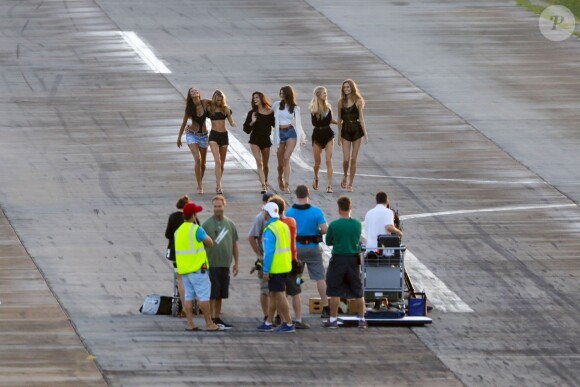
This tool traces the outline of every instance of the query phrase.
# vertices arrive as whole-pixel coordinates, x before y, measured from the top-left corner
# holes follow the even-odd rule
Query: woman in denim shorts
[[[184,131],[186,131],[186,140],[189,148],[193,156],[195,164],[195,175],[197,183],[197,193],[203,194],[203,178],[205,170],[208,141],[208,132],[206,126],[206,107],[209,101],[201,98],[201,93],[195,87],[191,87],[188,91],[185,110],[183,120],[179,132],[177,142],[178,149],[182,146],[182,136]],[[191,124],[187,125],[188,119],[191,119]]]
[[[228,132],[225,124],[226,118],[232,127],[235,127],[236,125],[232,117],[232,112],[227,103],[225,94],[221,90],[216,90],[213,95],[211,100],[206,108],[207,116],[211,121],[212,127],[209,137],[209,144],[215,162],[216,194],[222,194],[222,179],[229,140]]]
[[[273,133],[274,146],[278,146],[277,156],[278,162],[278,183],[281,190],[285,193],[290,193],[289,182],[291,172],[290,161],[292,153],[296,147],[297,140],[303,146],[306,142],[306,137],[302,127],[300,113],[300,107],[296,104],[294,89],[288,85],[280,88],[280,101],[275,102],[272,106],[275,117],[275,125]]]

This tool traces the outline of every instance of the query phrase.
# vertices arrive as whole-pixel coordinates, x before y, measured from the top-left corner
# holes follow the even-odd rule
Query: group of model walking
[[[319,174],[324,150],[327,170],[327,192],[332,193],[334,133],[330,125],[336,124],[340,136],[337,143],[343,150],[343,176],[341,182],[342,189],[352,192],[356,170],[358,154],[362,139],[368,144],[368,136],[363,115],[364,101],[355,82],[349,78],[342,83],[338,105],[337,119],[333,118],[332,105],[328,102],[326,87],[315,87],[309,107],[313,129],[311,136],[314,160],[314,174],[313,189],[319,190]],[[260,91],[252,92],[251,107],[243,126],[244,132],[249,134],[252,153],[255,159],[262,193],[268,192],[268,184],[270,149],[273,145],[277,148],[278,171],[278,185],[280,190],[290,194],[291,157],[298,143],[303,146],[306,142],[306,136],[302,127],[300,108],[297,104],[294,89],[290,86],[283,86],[279,94],[280,100],[273,103]],[[236,126],[232,116],[232,111],[227,104],[225,94],[219,90],[215,91],[211,100],[202,99],[200,92],[193,87],[188,90],[184,115],[177,141],[178,148],[182,145],[181,139],[184,132],[195,162],[195,172],[198,193],[203,193],[203,180],[207,150],[209,145],[215,160],[216,193],[222,194],[222,179],[229,140],[225,122],[227,118],[232,127]],[[206,125],[206,118],[210,119],[212,126],[209,135]]]

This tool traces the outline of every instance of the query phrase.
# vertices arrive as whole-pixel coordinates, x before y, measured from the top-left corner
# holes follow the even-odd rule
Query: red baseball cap
[[[203,207],[199,206],[192,202],[188,202],[183,208],[183,215],[188,216],[190,216],[198,213],[202,211],[203,209]]]

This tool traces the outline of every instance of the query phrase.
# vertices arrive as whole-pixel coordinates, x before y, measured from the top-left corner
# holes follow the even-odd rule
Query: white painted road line
[[[132,31],[119,31],[119,33],[124,39],[142,59],[145,63],[146,62],[155,73],[161,73],[166,74],[171,72],[166,66],[153,52],[144,41],[140,39],[136,33]]]
[[[525,210],[544,209],[559,208],[578,207],[578,205],[571,203],[565,204],[541,205],[524,206],[502,207],[472,210],[462,210],[448,211],[428,213],[405,215],[401,216],[401,220],[407,220],[431,217],[441,216],[458,215],[478,213],[503,212],[508,211],[520,211]]]
[[[422,292],[426,292],[429,302],[437,311],[459,313],[472,313],[473,311],[456,293],[449,289],[443,281],[442,281],[423,264],[419,260],[411,251],[407,250],[405,256],[405,266],[416,291]]]

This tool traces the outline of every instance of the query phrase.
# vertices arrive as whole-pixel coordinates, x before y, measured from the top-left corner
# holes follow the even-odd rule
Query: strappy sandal
[[[267,185],[268,184],[262,184],[262,189],[260,193],[263,194],[265,194],[266,193],[268,188]]]
[[[287,183],[285,183],[284,189],[284,193],[288,194],[292,193],[291,192],[289,188],[289,184]]]
[[[203,194],[203,188],[198,187],[197,189],[197,193],[199,194]]]
[[[333,193],[333,191],[332,186],[328,186],[326,192],[329,193]]]
[[[343,190],[347,188],[347,178],[345,175],[342,179],[341,183],[341,187]]]
[[[279,176],[278,178],[278,182],[280,190],[283,191],[284,191],[285,187],[284,180],[282,176]]]
[[[222,190],[221,186],[218,185],[216,188],[216,194],[223,194],[223,190]]]
[[[318,178],[314,178],[314,181],[312,186],[314,190],[318,190],[319,188],[319,180]]]
[[[347,190],[348,192],[352,192],[354,191],[352,183],[347,186]]]

